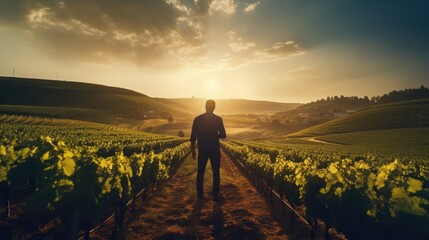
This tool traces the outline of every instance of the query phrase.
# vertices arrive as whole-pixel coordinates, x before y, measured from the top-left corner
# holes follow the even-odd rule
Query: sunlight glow
[[[219,92],[221,88],[220,89],[219,83],[215,80],[208,80],[205,84],[205,90],[204,88],[205,96],[208,98],[219,98],[220,96],[219,97],[220,92]]]

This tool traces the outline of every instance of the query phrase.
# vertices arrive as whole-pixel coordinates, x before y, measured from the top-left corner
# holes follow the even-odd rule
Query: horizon
[[[363,95],[359,96],[353,95],[346,95],[340,94],[338,95],[326,96],[322,98],[312,100],[308,102],[289,102],[273,101],[262,99],[237,98],[216,98],[198,97],[194,96],[188,97],[165,97],[151,96],[141,92],[131,89],[124,87],[118,87],[101,83],[96,83],[77,81],[62,79],[51,79],[31,78],[27,78],[16,76],[15,77],[11,76],[1,76],[0,74],[0,78],[13,78],[31,80],[36,80],[55,81],[75,83],[92,84],[107,87],[111,87],[123,89],[136,92],[151,98],[156,98],[172,100],[177,99],[186,99],[205,100],[209,100],[209,99],[218,101],[227,100],[233,100],[240,101],[238,100],[249,101],[266,102],[270,103],[287,104],[302,104],[302,105],[311,103],[331,97],[339,96],[350,97],[356,97],[360,98],[367,97],[371,99],[371,97],[375,97],[390,93],[391,92],[386,92],[381,94],[372,96],[368,95]],[[409,89],[417,89],[421,87],[428,87],[424,85],[420,85],[412,88],[406,88]],[[395,91],[406,90],[404,89],[392,89]]]
[[[429,16],[425,12],[429,4],[425,2],[379,1],[375,3],[371,1],[347,2],[336,0],[328,2],[320,1],[303,2],[295,0],[283,1],[251,0],[202,0],[196,1],[182,0],[102,2],[70,1],[66,0],[54,2],[21,0],[0,3],[0,75],[53,80],[63,80],[98,84],[129,89],[152,97],[168,98],[243,99],[284,103],[307,103],[331,96],[379,96],[394,90],[415,88],[428,83],[429,29]]]

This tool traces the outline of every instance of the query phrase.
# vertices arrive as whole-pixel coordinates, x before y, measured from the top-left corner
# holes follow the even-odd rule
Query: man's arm
[[[223,122],[222,118],[220,118],[220,122],[218,132],[219,130],[219,138],[226,138],[226,133]]]
[[[191,142],[191,150],[192,158],[195,159],[196,159],[195,142],[196,142],[197,134],[196,127],[196,123],[195,119],[194,119],[192,127],[190,140]]]
[[[191,150],[192,158],[195,159],[196,159],[195,143],[195,140],[193,143],[191,140]]]

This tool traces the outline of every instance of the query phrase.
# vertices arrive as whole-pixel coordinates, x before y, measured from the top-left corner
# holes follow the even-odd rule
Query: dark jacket
[[[219,151],[219,138],[225,138],[226,134],[222,118],[212,113],[205,113],[196,117],[193,122],[191,136],[190,141],[193,142],[197,141],[198,147],[199,152],[205,153],[209,153]]]

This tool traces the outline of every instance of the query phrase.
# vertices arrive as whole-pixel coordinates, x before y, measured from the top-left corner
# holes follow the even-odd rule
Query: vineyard
[[[107,125],[69,120],[53,120],[45,125],[31,122],[29,117],[8,116],[4,115],[0,127],[0,188],[1,228],[6,237],[35,237],[53,229],[61,236],[67,235],[67,239],[88,238],[93,229],[110,216],[115,221],[110,233],[113,239],[121,232],[127,210],[134,207],[137,200],[146,198],[149,189],[168,179],[188,153],[189,145],[185,139],[164,135],[156,135]],[[234,161],[238,161],[251,178],[256,180],[257,186],[265,186],[266,190],[278,195],[292,210],[292,219],[299,217],[315,232],[320,221],[324,222],[325,236],[329,238],[331,227],[342,233],[349,239],[376,239],[380,238],[399,239],[407,238],[424,239],[429,233],[423,226],[429,221],[429,169],[425,163],[429,155],[426,146],[428,128],[416,128],[335,134],[317,137],[321,140],[336,144],[311,143],[305,139],[291,138],[267,141],[230,141],[222,143],[222,148]],[[28,217],[27,212],[59,219],[51,228],[37,233],[29,232],[18,224],[20,217]]]
[[[115,238],[122,230],[127,210],[135,207],[136,200],[146,198],[148,190],[169,178],[189,152],[189,145],[185,139],[164,135],[151,134],[102,124],[73,120],[53,119],[47,121],[42,118],[4,115],[0,117],[0,188],[1,228],[8,238],[19,237],[35,237],[55,229],[57,235],[73,239],[80,237],[89,238],[92,231],[109,216],[114,222],[110,235]],[[376,239],[380,238],[399,239],[407,238],[424,239],[429,233],[423,226],[429,221],[429,169],[426,163],[429,155],[425,145],[429,144],[426,137],[429,133],[427,128],[415,128],[332,134],[316,138],[333,144],[311,142],[304,138],[289,138],[276,140],[240,141],[223,142],[222,147],[231,159],[240,163],[251,178],[256,180],[257,186],[265,186],[266,190],[278,195],[292,210],[292,219],[299,218],[311,227],[311,232],[315,232],[320,221],[324,223],[325,235],[329,239],[331,229],[341,232],[349,239]],[[50,228],[34,233],[19,226],[17,219],[29,217],[27,213],[61,219]]]
[[[390,158],[400,157],[404,161],[420,162],[425,163],[429,157],[429,151],[426,149],[429,144],[429,128],[402,128],[404,129],[383,130],[358,132],[328,135],[324,136],[316,137],[316,139],[338,144],[335,146],[326,146],[325,151],[331,149],[332,151],[353,152],[355,155],[359,153],[370,153],[377,154],[379,158],[388,156]]]
[[[62,119],[69,119],[102,123],[109,124],[115,119],[115,115],[98,110],[83,108],[54,107],[44,106],[33,106],[11,105],[0,105],[0,113],[10,115],[20,115],[37,117],[42,117]]]
[[[0,169],[0,240],[429,240],[429,1],[393,1],[205,0],[14,0],[0,0]]]
[[[420,100],[414,100],[381,105],[376,106],[360,110],[351,114],[347,117],[335,119],[331,121],[305,129],[290,135],[292,137],[300,137],[325,135],[339,133],[376,130],[404,128],[429,127],[429,99],[422,99]]]
[[[27,125],[50,126],[63,126],[78,127],[93,128],[109,130],[116,130],[119,128],[112,125],[105,124],[94,122],[77,120],[57,118],[20,115],[2,114],[0,117],[0,124],[10,124]]]
[[[160,135],[154,135],[128,130],[65,126],[39,126],[12,124],[0,125],[0,178],[2,221],[11,223],[2,229],[2,237],[9,238],[28,236],[28,232],[12,224],[19,218],[16,213],[12,215],[12,207],[24,202],[26,211],[40,214],[44,212],[53,214],[61,219],[61,224],[67,226],[63,236],[67,233],[68,239],[76,239],[82,234],[87,239],[92,228],[103,220],[108,215],[113,213],[115,225],[112,231],[112,239],[120,231],[130,199],[134,205],[138,195],[142,192],[142,199],[146,196],[148,189],[167,179],[176,168],[189,151],[189,143],[184,143],[185,139]]]
[[[429,128],[404,128],[400,129],[369,131],[356,132],[325,135],[312,138],[292,138],[279,140],[265,141],[256,141],[255,144],[284,149],[286,148],[290,149],[299,150],[317,155],[327,155],[327,160],[333,155],[337,157],[367,158],[369,156],[373,156],[374,160],[380,162],[389,161],[396,158],[400,158],[404,162],[411,162],[425,164],[429,158],[429,152],[427,147],[429,144],[429,140],[428,136],[429,132]],[[325,144],[317,143],[318,140],[332,144]],[[317,141],[308,141],[313,139]]]
[[[329,229],[333,228],[343,233],[350,239],[425,239],[429,234],[426,226],[429,220],[429,168],[421,162],[405,161],[389,157],[353,155],[338,151],[319,151],[324,148],[311,151],[311,146],[296,148],[297,145],[252,141],[222,143],[222,147],[232,157],[242,163],[247,172],[259,182],[264,182],[268,189],[277,192],[297,212],[301,211],[302,218],[312,226],[314,231],[317,227],[317,219],[325,223],[326,237],[329,237]]]

